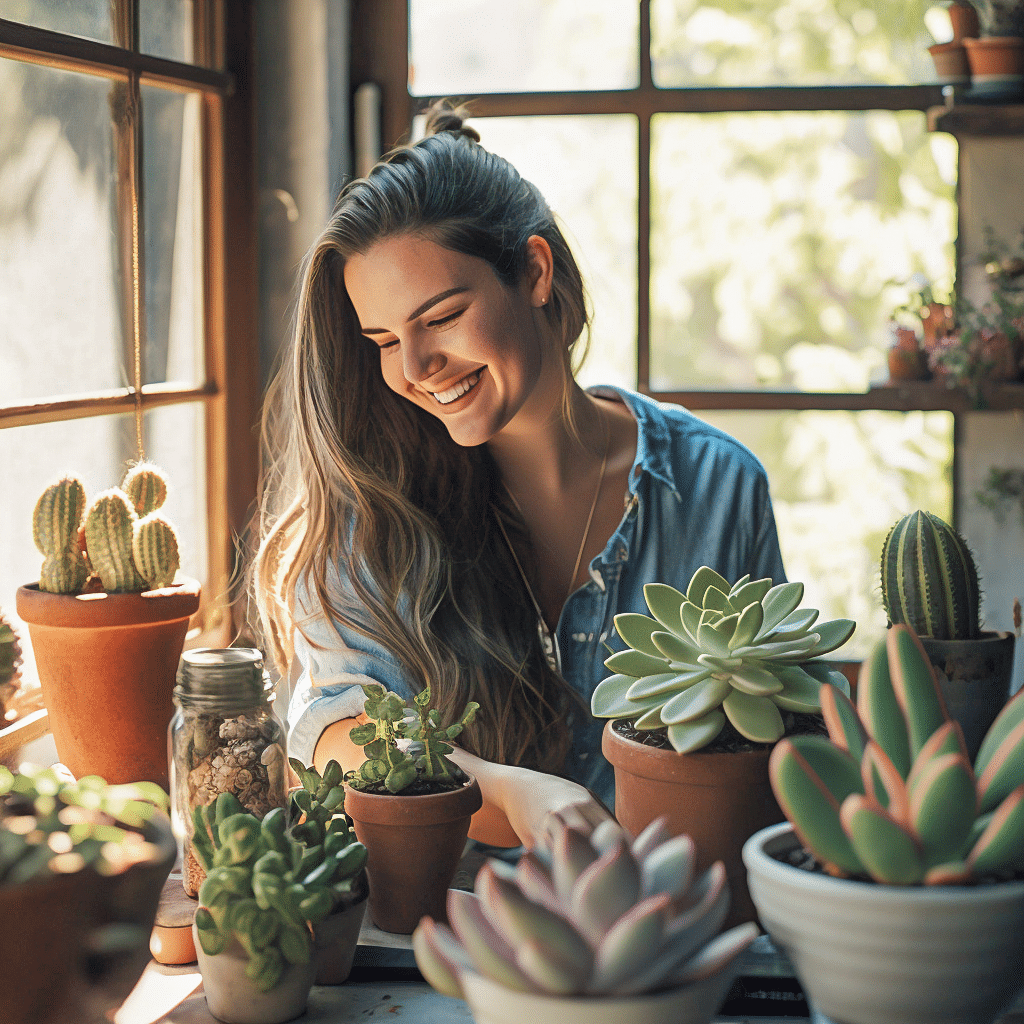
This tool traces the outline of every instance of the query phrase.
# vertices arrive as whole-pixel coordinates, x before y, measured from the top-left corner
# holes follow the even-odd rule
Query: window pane
[[[107,0],[0,0],[0,18],[44,29],[87,38],[107,43],[113,43],[111,19],[111,3]]]
[[[202,238],[199,99],[196,95],[167,92],[154,88],[142,87],[145,250],[145,296],[146,348],[143,361],[145,383],[169,381],[201,381],[203,374]]]
[[[921,113],[872,111],[861,113],[836,112],[657,116],[652,123],[652,385],[656,390],[682,387],[737,388],[763,387],[818,391],[864,391],[873,377],[883,377],[887,316],[906,296],[905,283],[917,272],[934,281],[952,281],[955,208],[956,149],[950,135],[928,133]]]
[[[89,498],[119,483],[128,464],[136,459],[133,415],[111,417],[98,417],[27,427],[0,429],[0,462],[6,469],[8,485],[0,489],[0,607],[13,616],[17,586],[37,580],[42,559],[32,540],[32,512],[41,491],[67,472],[81,478]],[[203,580],[206,575],[206,482],[204,428],[204,406],[199,402],[151,411],[144,416],[147,456],[167,472],[170,484],[165,509],[178,534],[183,573]]]
[[[776,3],[751,0],[652,0],[652,74],[659,87],[765,85],[907,84],[934,80],[936,74],[926,47],[939,38],[952,38],[945,6],[930,0],[782,0]]]
[[[114,94],[121,87],[100,79],[0,59],[0,364],[0,402],[124,386],[127,381],[115,279],[117,264],[115,170],[110,111]]]
[[[193,0],[141,0],[139,11],[139,44],[142,52],[185,63],[193,62]]]
[[[590,354],[578,378],[585,384],[601,382],[634,387],[636,369],[637,187],[636,173],[637,123],[632,115],[490,118],[473,121],[485,147],[511,161],[522,175],[539,188],[558,218],[583,274],[594,312]]]
[[[880,603],[879,562],[885,534],[900,516],[921,507],[950,520],[952,512],[951,475],[953,416],[943,412],[866,412],[698,413],[749,446],[765,465],[770,481],[775,514],[788,578],[805,583],[805,604],[820,609],[822,619],[844,617],[857,621],[857,631],[841,652],[851,658],[864,657],[885,629],[886,619]]]
[[[411,0],[409,7],[410,62],[409,89],[413,95],[438,95],[504,92],[634,88],[638,82],[638,3],[616,0],[502,0]]]

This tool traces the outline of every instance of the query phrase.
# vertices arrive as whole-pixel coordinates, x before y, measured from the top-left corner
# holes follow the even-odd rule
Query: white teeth
[[[451,388],[443,392],[433,394],[436,400],[441,404],[445,405],[449,404],[470,390],[480,380],[480,372],[474,372]]]

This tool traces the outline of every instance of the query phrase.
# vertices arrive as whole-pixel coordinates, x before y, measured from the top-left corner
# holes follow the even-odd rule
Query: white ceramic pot
[[[658,993],[631,997],[567,998],[514,991],[478,974],[465,971],[461,977],[462,985],[476,1024],[573,1024],[707,1024],[723,1002],[737,970],[735,960],[731,968],[696,984]]]
[[[282,1024],[304,1014],[317,967],[315,957],[306,965],[288,965],[279,983],[268,992],[261,992],[246,975],[247,956],[235,938],[223,953],[211,956],[203,951],[196,927],[193,923],[193,936],[208,1009],[213,1016],[226,1024]]]
[[[840,879],[791,867],[772,856],[800,846],[789,824],[784,823],[761,830],[749,839],[743,850],[750,891],[762,924],[778,947],[788,955],[808,997],[818,1011],[843,1024],[988,1024],[1004,1010],[1024,985],[1024,882],[960,887],[898,887]]]

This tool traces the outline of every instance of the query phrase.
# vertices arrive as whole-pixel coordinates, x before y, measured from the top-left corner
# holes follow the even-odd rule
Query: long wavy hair
[[[448,721],[471,699],[481,704],[476,721],[459,742],[486,760],[560,771],[570,744],[566,718],[575,694],[544,659],[532,600],[498,522],[503,526],[527,575],[534,575],[534,559],[528,534],[486,446],[460,448],[437,418],[389,390],[382,377],[378,347],[363,335],[342,278],[346,259],[395,234],[414,233],[460,253],[484,259],[505,286],[514,287],[526,269],[527,238],[539,234],[552,248],[553,288],[544,312],[560,340],[567,396],[574,350],[589,325],[584,290],[577,264],[544,198],[507,161],[480,146],[478,133],[462,124],[461,112],[443,104],[433,108],[423,140],[391,151],[368,174],[343,188],[328,224],[304,260],[292,345],[271,387],[264,413],[259,546],[251,567],[250,584],[265,642],[282,672],[293,660],[292,629],[305,629],[296,587],[330,619],[377,641],[394,656],[416,689],[430,685],[434,704]]]

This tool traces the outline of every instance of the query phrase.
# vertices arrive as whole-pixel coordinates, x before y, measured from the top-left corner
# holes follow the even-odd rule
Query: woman
[[[255,563],[256,600],[278,662],[302,668],[289,711],[291,753],[321,767],[331,756],[352,767],[363,758],[347,737],[364,699],[357,683],[376,680],[408,696],[428,684],[443,715],[455,715],[469,699],[482,705],[455,758],[480,780],[486,803],[470,835],[496,840],[485,821],[506,814],[516,837],[527,843],[544,812],[594,795],[611,803],[613,775],[599,748],[602,723],[589,715],[590,694],[602,677],[615,613],[645,610],[642,584],[656,580],[683,587],[702,563],[728,576],[784,577],[764,471],[747,448],[680,409],[608,387],[584,392],[572,377],[573,350],[588,327],[582,279],[544,198],[505,161],[485,150],[457,112],[442,105],[433,110],[423,141],[394,151],[342,191],[331,220],[305,261],[293,349],[276,382],[265,431],[276,455],[264,486],[263,541]]]

